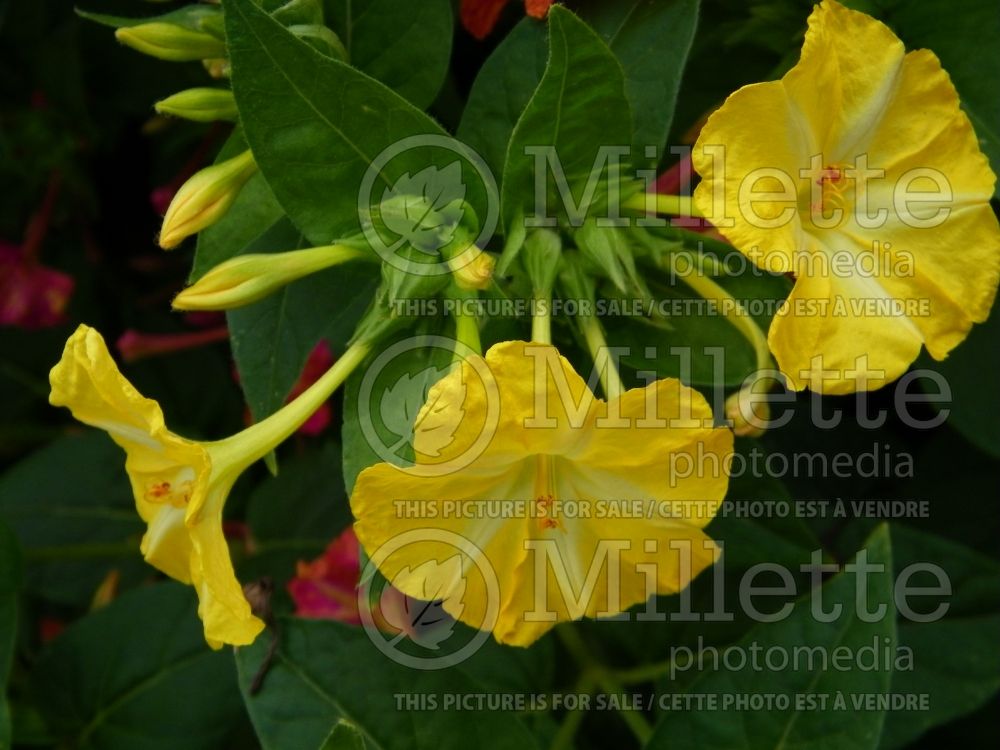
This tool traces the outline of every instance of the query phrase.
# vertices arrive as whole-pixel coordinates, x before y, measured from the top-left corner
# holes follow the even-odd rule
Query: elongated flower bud
[[[212,122],[222,120],[235,121],[237,117],[237,110],[234,97],[229,89],[205,87],[184,90],[158,102],[154,106],[158,113],[199,122]]]
[[[142,53],[164,60],[180,62],[222,57],[227,53],[224,41],[210,34],[170,23],[152,22],[117,29],[115,35],[119,42]]]
[[[252,154],[248,149],[238,156],[201,170],[188,179],[175,195],[168,208],[162,225],[159,243],[163,249],[172,249],[187,237],[215,223],[225,214],[246,182],[257,170]]]
[[[195,283],[178,294],[173,303],[174,309],[191,310],[225,310],[240,307],[261,299],[288,283],[331,266],[348,261],[365,258],[370,255],[363,250],[342,245],[331,245],[280,253],[266,254],[251,254],[235,257],[216,266]]]

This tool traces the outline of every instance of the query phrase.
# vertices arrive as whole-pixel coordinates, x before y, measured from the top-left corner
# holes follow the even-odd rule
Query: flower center
[[[810,204],[811,213],[825,217],[836,208],[845,209],[847,201],[845,193],[849,185],[846,173],[846,167],[839,164],[830,164],[821,169],[815,179],[815,183],[820,186],[819,191],[819,199]]]
[[[143,497],[150,502],[170,505],[180,508],[186,506],[191,496],[195,478],[193,469],[189,467],[183,467],[168,479],[162,476],[156,476],[147,486]]]
[[[540,529],[564,528],[560,520],[555,517],[556,510],[555,505],[556,500],[555,471],[554,458],[549,455],[537,455],[536,460],[536,468],[534,489],[535,503],[534,513]]]

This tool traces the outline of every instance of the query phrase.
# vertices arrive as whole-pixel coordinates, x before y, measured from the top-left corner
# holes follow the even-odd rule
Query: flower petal
[[[193,553],[190,558],[190,576],[199,597],[198,613],[203,623],[206,640],[213,649],[219,649],[223,644],[236,645],[249,645],[265,627],[261,620],[252,614],[251,608],[235,575],[222,527],[221,512],[223,503],[209,500],[210,504],[218,509],[214,512],[204,514],[196,524],[188,524],[188,530],[193,546]]]
[[[763,194],[785,192],[774,175],[780,172],[788,177],[787,187],[797,194],[799,170],[809,165],[809,156],[817,149],[808,125],[780,82],[748,85],[734,92],[706,123],[693,150],[692,163],[702,179],[693,193],[694,205],[729,241],[761,267],[778,274],[794,270],[796,252],[802,247],[804,234],[794,195],[789,199],[768,200]],[[744,180],[751,174],[761,175],[758,181]],[[775,227],[783,213],[788,220]],[[772,170],[770,175],[759,170]],[[761,194],[755,198],[750,191]]]
[[[568,477],[574,497],[667,503],[675,512],[674,518],[702,527],[710,521],[723,501],[728,484],[728,461],[733,449],[733,434],[728,428],[713,426],[711,409],[702,395],[671,377],[625,392],[617,403],[617,413],[628,427],[616,427],[597,418],[585,451],[573,457],[576,473]]]
[[[886,25],[866,14],[848,9],[833,0],[824,0],[810,15],[800,60],[781,80],[789,96],[802,111],[816,137],[814,153],[822,153],[829,164],[854,157],[883,119],[886,107],[899,85],[899,73],[905,50],[904,45]]]
[[[828,273],[812,276],[800,276],[789,296],[779,309],[768,331],[768,344],[791,387],[798,390],[808,387],[813,391],[830,394],[846,394],[858,390],[858,373],[868,380],[861,390],[873,390],[899,377],[918,355],[924,338],[911,318],[904,314],[887,314],[878,305],[893,298],[878,279],[857,276],[844,278]]]
[[[430,388],[426,403],[417,416],[414,445],[418,464],[445,468],[450,465],[468,472],[511,464],[530,454],[562,455],[577,449],[577,443],[588,433],[580,428],[592,421],[596,413],[598,400],[564,357],[551,345],[510,340],[493,346],[483,358],[469,358]],[[436,424],[450,425],[454,431],[452,440],[442,448],[434,444],[435,451],[430,449],[431,435],[420,427],[432,418]],[[467,466],[476,455],[475,465]]]

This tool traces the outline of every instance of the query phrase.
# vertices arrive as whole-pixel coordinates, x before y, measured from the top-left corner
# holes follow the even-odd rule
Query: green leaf
[[[282,582],[294,575],[296,561],[316,557],[336,535],[350,523],[351,517],[344,489],[341,468],[342,459],[339,445],[327,441],[320,449],[310,449],[284,460],[280,474],[266,479],[254,489],[249,499],[246,518],[255,542],[253,555],[240,567],[243,573],[251,565],[255,574],[269,575]]]
[[[51,729],[71,747],[98,750],[165,750],[178,747],[213,750],[220,746],[242,713],[230,658],[225,651],[212,652],[205,643],[193,589],[173,583],[164,583],[133,590],[70,626],[45,649],[32,672],[32,689]]]
[[[233,88],[247,140],[259,166],[280,205],[314,246],[360,232],[358,200],[366,173],[381,151],[410,136],[429,134],[446,138],[443,130],[423,112],[374,79],[341,62],[325,57],[299,40],[251,3],[225,0],[227,35],[233,69]],[[392,184],[401,174],[417,172],[433,163],[444,167],[456,159],[447,149],[422,146],[405,149],[373,177],[375,190]]]
[[[525,750],[539,746],[515,716],[497,711],[423,710],[420,702],[433,698],[440,704],[445,695],[482,694],[484,688],[455,667],[444,670],[422,671],[398,665],[373,646],[363,629],[329,621],[285,619],[280,622],[281,642],[258,694],[251,696],[246,691],[268,648],[264,639],[235,653],[245,701],[264,750],[320,747],[339,718],[355,725],[372,748],[418,750],[466,748]]]
[[[369,303],[375,287],[376,269],[371,265],[348,264],[327,269],[294,282],[263,300],[227,313],[232,348],[246,400],[254,419],[258,421],[273,413],[283,405],[301,373],[310,353],[321,339],[325,339],[337,355],[351,336],[358,321]],[[248,251],[267,251],[293,249],[301,244],[301,236],[288,220],[280,222],[248,247]]]
[[[540,81],[545,70],[548,50],[546,25],[527,16],[505,37],[481,67],[470,91],[457,132],[458,137],[478,152],[495,175],[502,175],[509,140],[516,124]]]
[[[7,691],[6,687],[11,670],[17,633],[18,609],[18,591],[21,575],[21,563],[18,543],[13,533],[6,524],[0,521],[0,749],[7,750],[11,745],[11,716],[6,697]]]
[[[725,503],[706,530],[711,538],[725,542],[725,566],[744,570],[757,563],[766,562],[780,564],[793,571],[797,571],[800,565],[808,563],[812,552],[821,548],[821,543],[795,509],[795,502],[781,481],[753,467],[765,467],[767,454],[756,440],[737,440],[732,467],[740,467],[739,474],[731,476]]]
[[[682,76],[698,23],[699,0],[633,0],[611,3],[600,0],[586,0],[579,9],[580,14],[605,40],[620,62],[624,71],[626,92],[634,120],[634,163],[642,163],[645,146],[655,146],[658,154],[651,160],[654,164],[660,157],[669,132]]]
[[[365,750],[367,746],[363,736],[356,726],[342,718],[335,726],[322,745],[319,750]]]
[[[172,24],[196,31],[205,31],[213,34],[217,29],[221,20],[219,9],[208,6],[192,4],[163,14],[143,17],[127,17],[86,11],[81,9],[76,10],[77,14],[86,19],[111,28],[126,28],[154,22]]]
[[[503,173],[502,210],[505,226],[509,228],[520,210],[525,210],[527,216],[568,212],[573,224],[600,207],[606,197],[606,185],[594,171],[603,153],[602,147],[628,148],[631,144],[632,122],[621,65],[598,35],[576,16],[557,5],[549,13],[549,41],[550,55],[545,72],[516,126],[509,142]],[[525,148],[553,146],[578,212],[563,204],[556,178],[547,172],[545,197],[535,195],[535,154],[525,152]],[[588,181],[595,188],[590,206],[585,199]],[[537,204],[544,197],[546,201],[544,213]],[[621,175],[615,174],[610,177],[617,181]]]
[[[655,371],[658,377],[677,377],[689,384],[712,387],[737,386],[758,367],[753,347],[728,319],[684,283],[682,275],[675,277],[668,272],[647,268],[643,274],[655,299],[653,315],[639,315],[629,305],[634,304],[634,295],[625,296],[608,284],[600,291],[621,305],[604,319],[610,341],[629,350],[620,359],[624,365],[637,371]],[[712,265],[719,264],[728,271],[712,279],[738,301],[758,301],[758,306],[748,311],[757,324],[766,334],[775,310],[792,288],[788,278],[759,270],[729,245],[683,230],[666,227],[651,230],[653,244],[662,245],[661,254],[681,251],[705,257],[708,265],[703,273],[710,273]]]
[[[993,456],[1000,457],[1000,420],[995,418],[1000,409],[1000,389],[993,387],[983,387],[983,372],[1000,372],[1000,349],[996,346],[1000,332],[1000,305],[994,304],[988,321],[973,327],[968,337],[944,361],[935,361],[924,351],[919,361],[920,366],[937,372],[944,376],[951,390],[951,402],[943,405],[948,409],[948,423],[962,434],[969,442]]]
[[[1000,563],[936,536],[896,525],[893,531],[897,575],[913,563],[933,564],[944,570],[952,587],[952,594],[941,599],[950,606],[944,617],[932,622],[915,622],[901,618],[899,625],[900,644],[913,650],[913,670],[898,671],[893,675],[892,692],[904,695],[929,695],[927,710],[903,710],[890,712],[887,716],[880,747],[885,750],[905,747],[929,729],[969,713],[986,703],[1000,688],[1000,654],[996,647],[996,636],[1000,629]],[[910,585],[934,587],[937,579],[914,574]],[[932,612],[939,602],[933,599],[914,609],[923,613]]]
[[[350,64],[385,84],[418,107],[425,108],[433,102],[446,76],[450,59],[453,34],[453,12],[449,0],[326,0],[327,20],[347,47]]]
[[[883,571],[867,574],[867,588],[861,588],[861,577],[844,571],[822,587],[823,605],[827,612],[838,603],[843,608],[834,622],[820,622],[811,611],[813,593],[797,601],[788,617],[773,623],[760,625],[735,644],[749,660],[750,649],[784,649],[789,668],[732,671],[704,659],[698,676],[685,687],[686,692],[717,696],[718,710],[667,711],[659,722],[647,747],[680,750],[708,747],[718,750],[754,748],[827,748],[841,750],[861,750],[877,748],[885,711],[856,709],[852,701],[859,695],[887,692],[892,676],[892,665],[880,664],[878,669],[793,668],[794,648],[805,646],[829,655],[840,646],[853,652],[876,645],[878,652],[895,645],[895,617],[892,584],[892,550],[887,526],[881,526],[869,539],[865,547],[868,565],[884,565]],[[725,696],[785,694],[794,702],[796,694],[829,695],[826,708],[796,709],[794,705],[784,710],[772,707],[744,711],[722,707]],[[857,615],[856,594],[870,611],[884,604],[887,612],[874,622],[866,622]],[[835,710],[838,695],[846,702],[844,710]]]
[[[89,430],[81,434],[61,438],[19,462],[0,479],[0,515],[12,528],[23,547],[26,560],[25,587],[30,593],[54,602],[77,605],[86,605],[112,565],[121,571],[124,583],[131,583],[150,572],[139,553],[139,543],[144,525],[136,512],[130,486],[124,468],[124,452],[101,432]]]

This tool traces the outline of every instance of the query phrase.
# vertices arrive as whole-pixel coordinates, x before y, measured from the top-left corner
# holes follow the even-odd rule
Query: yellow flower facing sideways
[[[99,332],[82,324],[67,341],[61,361],[50,372],[50,404],[69,407],[77,420],[104,430],[126,453],[126,466],[138,512],[148,526],[140,547],[145,560],[172,578],[196,587],[206,640],[213,647],[250,644],[265,626],[252,612],[232,567],[222,525],[222,513],[228,493],[243,470],[277,446],[317,409],[364,355],[364,347],[351,348],[324,376],[281,411],[229,438],[209,443],[185,439],[168,430],[159,404],[143,396],[120,374]]]
[[[791,386],[836,394],[876,388],[900,376],[924,347],[939,360],[966,337],[973,323],[986,320],[1000,279],[1000,229],[989,203],[996,180],[949,78],[932,51],[908,52],[888,27],[869,16],[826,0],[812,12],[799,62],[779,81],[749,85],[735,92],[707,122],[694,149],[693,164],[703,179],[694,193],[694,204],[732,243],[766,271],[795,274],[795,286],[770,327],[768,343]]]
[[[606,403],[598,398],[552,345],[511,341],[493,346],[485,356],[464,360],[433,386],[415,424],[434,427],[415,431],[415,464],[404,469],[383,462],[360,473],[351,498],[357,536],[390,583],[412,597],[442,599],[445,611],[475,628],[490,629],[501,643],[527,646],[559,621],[617,614],[657,593],[677,593],[717,558],[718,548],[703,530],[725,497],[733,438],[729,429],[712,427],[712,412],[701,395],[670,378],[628,391]],[[497,575],[495,592],[476,568],[484,563]],[[461,538],[469,543],[456,565],[456,546],[447,539]],[[407,539],[395,554],[380,555],[380,548],[396,546],[395,539]],[[455,431],[445,446],[438,430],[448,425]]]

